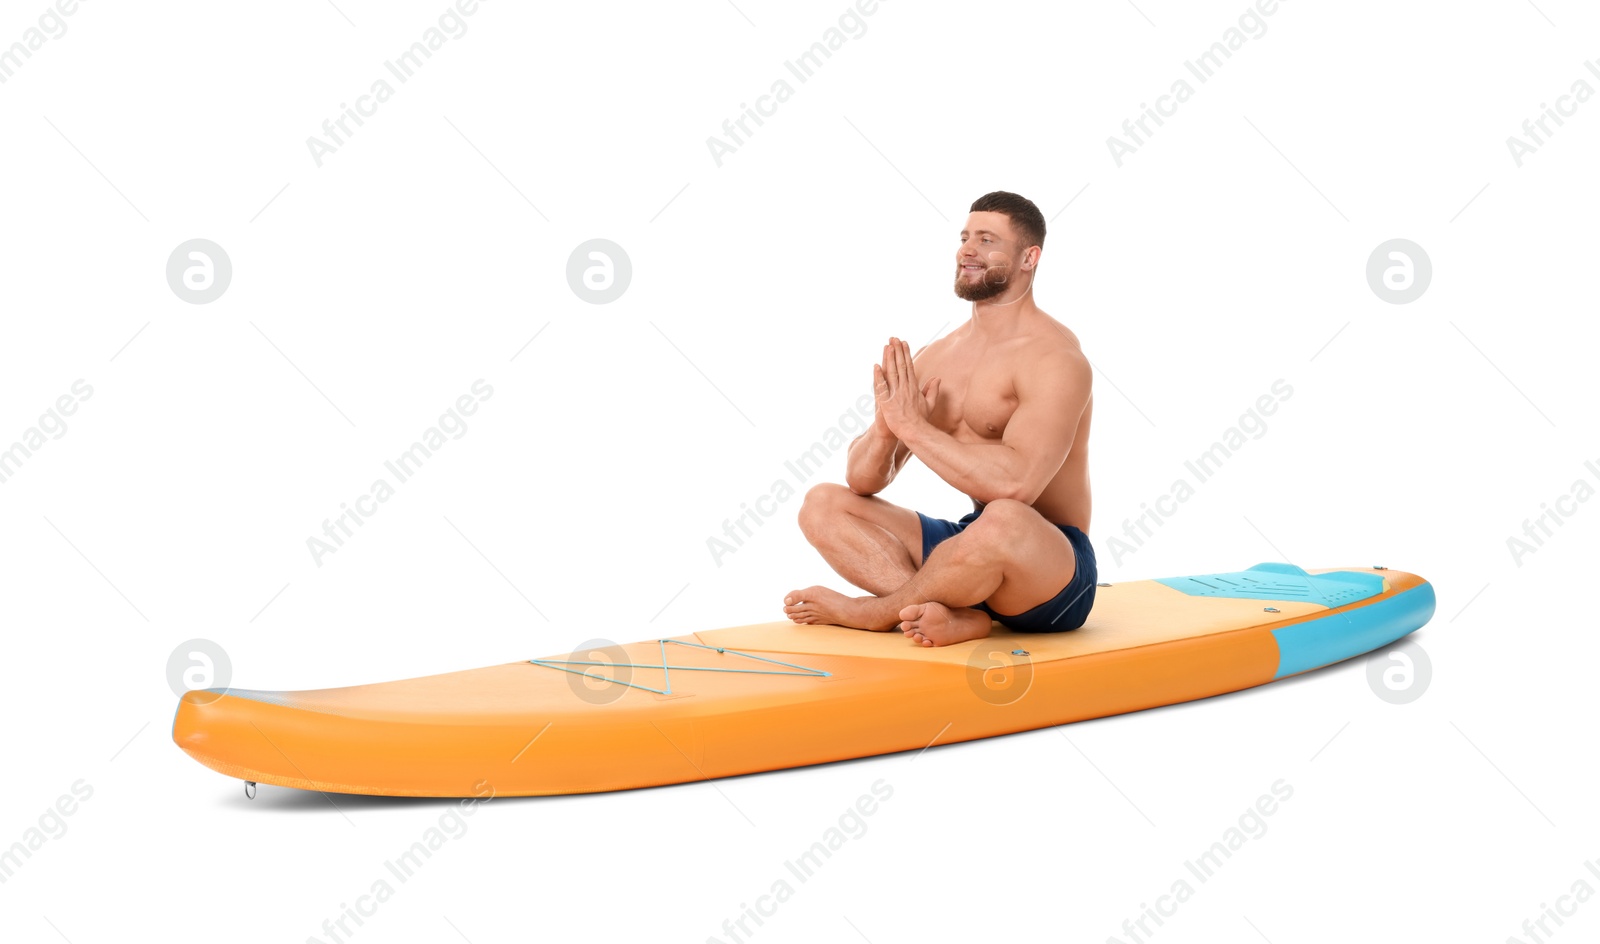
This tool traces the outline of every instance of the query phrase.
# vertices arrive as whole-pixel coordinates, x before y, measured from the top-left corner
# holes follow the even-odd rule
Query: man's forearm
[[[879,425],[875,424],[850,444],[847,460],[846,485],[859,495],[871,495],[883,489],[894,477],[894,461],[899,440],[885,432],[880,432]]]
[[[924,421],[902,431],[902,440],[911,452],[947,483],[980,502],[987,503],[998,498],[1011,498],[1031,503],[1038,496],[1021,494],[1021,483],[1024,478],[1020,455],[1012,448],[1001,443],[964,443]]]

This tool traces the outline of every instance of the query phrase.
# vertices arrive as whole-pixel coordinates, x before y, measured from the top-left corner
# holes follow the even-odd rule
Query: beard
[[[954,286],[955,294],[964,300],[977,302],[993,298],[1003,293],[1009,286],[1009,266],[990,266],[985,269],[980,280],[972,281],[958,264]]]

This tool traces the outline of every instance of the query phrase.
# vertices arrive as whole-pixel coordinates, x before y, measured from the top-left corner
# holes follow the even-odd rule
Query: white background
[[[796,497],[720,565],[705,545],[870,387],[870,364],[890,334],[920,345],[968,316],[951,289],[957,236],[972,199],[997,188],[1028,195],[1051,220],[1035,292],[1040,307],[1075,330],[1096,367],[1092,536],[1106,581],[1228,570],[1277,559],[1312,567],[1383,564],[1431,579],[1440,610],[1415,638],[1432,660],[1432,683],[1414,703],[1392,706],[1370,690],[1362,661],[1202,703],[901,755],[622,794],[493,801],[346,941],[707,940],[783,877],[796,889],[745,941],[1133,940],[1123,929],[1281,777],[1295,792],[1252,839],[1145,941],[1506,940],[1581,879],[1600,889],[1591,767],[1594,555],[1600,502],[1586,502],[1538,552],[1514,560],[1506,541],[1600,464],[1592,373],[1598,103],[1588,102],[1518,168],[1505,143],[1600,58],[1600,19],[1579,2],[1286,4],[1203,86],[1183,68],[1245,12],[1244,1],[976,5],[887,0],[806,84],[782,67],[837,23],[845,3],[486,4],[403,86],[382,67],[437,22],[444,3],[342,1],[291,5],[86,3],[1,86],[0,446],[14,441],[81,377],[94,393],[0,488],[0,714],[5,720],[0,846],[16,842],[80,778],[94,793],[0,888],[0,934],[8,940],[101,943],[146,927],[171,940],[330,941],[321,929],[450,807],[263,788],[255,801],[172,745],[168,655],[192,637],[224,647],[238,688],[299,689],[382,681],[560,652],[596,635],[624,641],[779,618],[785,591],[834,578],[796,529]],[[305,544],[480,377],[494,396],[345,546],[316,565]],[[1293,398],[1142,547],[1115,560],[1108,542],[1280,377]],[[1432,257],[1432,286],[1413,304],[1386,304],[1363,274],[1374,246],[1402,236]],[[234,279],[219,301],[189,305],[165,283],[167,256],[193,237],[225,247]],[[619,301],[590,305],[566,283],[568,254],[591,237],[622,245],[634,275]],[[783,869],[880,778],[894,795],[808,883]],[[1119,168],[1105,140],[1180,77],[1195,95]],[[396,94],[318,168],[305,140],[380,77]],[[795,94],[719,167],[705,141],[780,77]],[[967,502],[918,466],[885,496],[948,518]],[[21,40],[46,6],[6,3],[0,44]],[[1584,904],[1556,939],[1600,934],[1600,905]],[[842,478],[842,454],[813,480]]]

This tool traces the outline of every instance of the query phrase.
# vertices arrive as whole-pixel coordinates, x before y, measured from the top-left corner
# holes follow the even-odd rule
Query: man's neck
[[[974,302],[971,317],[974,330],[987,335],[1009,335],[1014,333],[1021,322],[1038,313],[1038,309],[1034,302],[1030,285],[1014,298],[1007,299],[1004,295],[996,299]]]

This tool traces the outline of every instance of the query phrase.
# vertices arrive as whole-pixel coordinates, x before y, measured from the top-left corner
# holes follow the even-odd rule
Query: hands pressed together
[[[919,388],[912,363],[912,355],[907,343],[897,338],[891,338],[883,349],[882,362],[873,368],[876,409],[874,424],[880,426],[880,430],[902,440],[920,425],[928,421],[936,405],[940,381],[934,377]]]

